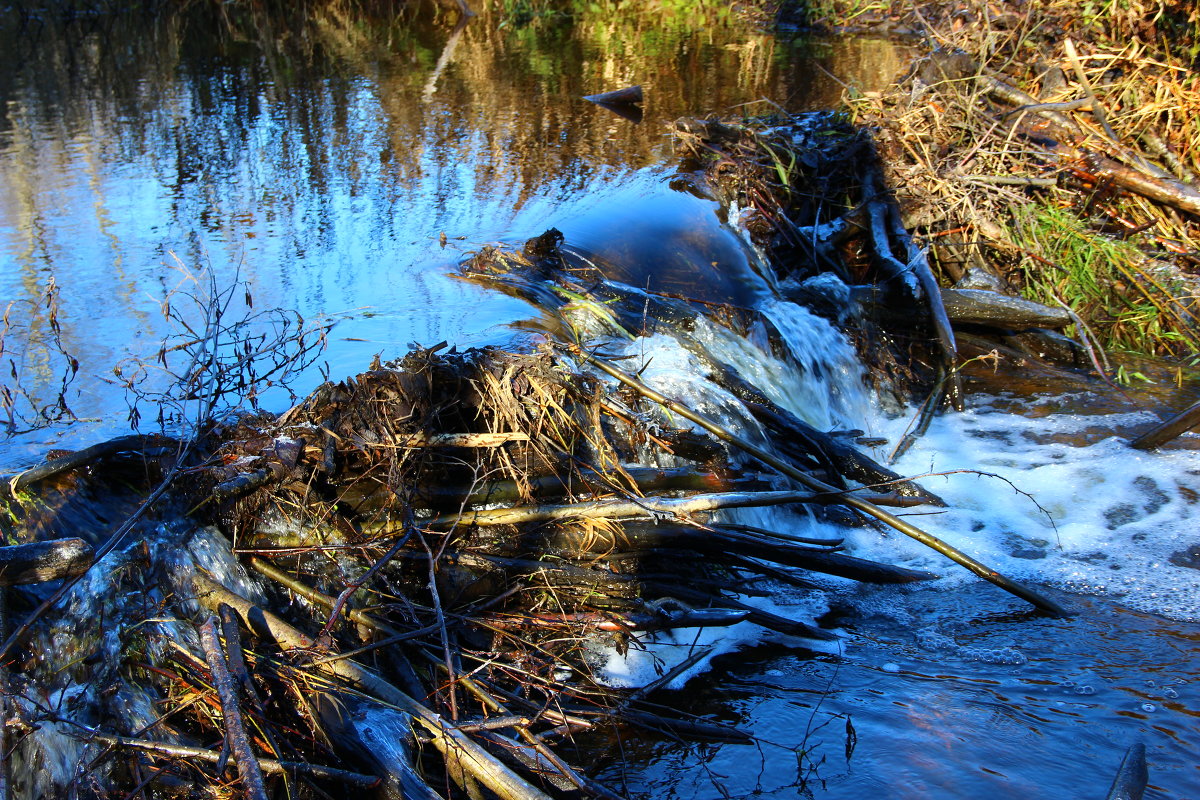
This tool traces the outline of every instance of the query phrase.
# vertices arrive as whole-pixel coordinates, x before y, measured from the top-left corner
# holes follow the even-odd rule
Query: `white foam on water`
[[[1079,446],[1046,439],[1051,433],[1086,441],[1082,434],[1098,425],[1153,424],[1151,414],[1096,416],[1062,414],[1033,418],[997,411],[986,398],[975,397],[965,413],[948,412],[935,419],[928,433],[894,467],[904,475],[970,469],[996,476],[967,473],[921,478],[921,483],[944,498],[950,507],[935,514],[909,517],[912,522],[1012,578],[1120,600],[1124,606],[1182,620],[1200,620],[1200,573],[1170,562],[1173,554],[1200,541],[1195,523],[1200,495],[1200,458],[1192,451],[1141,452],[1116,435]],[[898,534],[885,537],[863,529],[850,536],[857,555],[943,572],[942,587],[978,579],[933,552]],[[873,430],[898,442],[910,420],[877,417]]]

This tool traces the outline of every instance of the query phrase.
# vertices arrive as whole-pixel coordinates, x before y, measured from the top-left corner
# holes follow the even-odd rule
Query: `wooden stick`
[[[1154,449],[1167,442],[1200,425],[1200,402],[1197,402],[1183,411],[1173,416],[1131,441],[1130,446],[1137,449],[1146,450]]]
[[[286,774],[290,772],[302,772],[317,778],[339,781],[364,788],[372,788],[379,784],[380,778],[330,767],[303,762],[279,761],[272,759],[259,759],[258,762],[263,771],[273,774]],[[105,744],[125,747],[177,758],[193,758],[215,763],[222,757],[220,752],[194,747],[142,739],[97,735],[94,740]]]
[[[980,577],[1025,600],[1044,612],[1057,617],[1071,616],[1065,608],[1019,583],[1004,576],[934,536],[899,518],[867,500],[852,494],[839,494],[840,502],[865,513],[941,553]],[[832,487],[796,469],[767,451],[732,433],[723,427],[642,384],[631,375],[575,345],[559,345],[585,362],[593,365],[657,403],[701,426],[719,438],[736,446],[812,490],[823,493],[837,493]]]
[[[244,727],[236,687],[217,636],[217,618],[214,614],[208,618],[199,629],[200,641],[221,702],[227,742],[237,764],[238,770],[245,786],[246,796],[252,800],[268,800],[261,768],[255,755]]]
[[[504,800],[551,800],[548,796],[522,779],[464,734],[449,726],[439,715],[382,679],[375,673],[348,659],[324,663],[314,667],[317,671],[342,680],[366,694],[409,714],[430,734],[433,744],[449,759],[455,759],[477,779]],[[223,601],[235,609],[249,627],[273,638],[285,649],[312,649],[315,641],[277,616],[258,607],[197,572],[193,579],[193,586],[202,605],[213,609]]]
[[[77,576],[85,573],[94,561],[93,548],[83,540],[78,538],[63,539],[0,547],[0,586],[10,586],[43,582]]]
[[[831,495],[821,495],[800,491],[733,492],[695,495],[683,498],[644,497],[633,500],[612,499],[555,505],[531,506],[470,511],[439,516],[425,524],[430,528],[447,528],[459,525],[489,526],[586,518],[651,518],[661,515],[683,515],[729,508],[768,506],[796,503],[842,503],[843,493],[831,489]],[[395,524],[386,520],[375,523],[363,523],[363,531],[387,531]]]

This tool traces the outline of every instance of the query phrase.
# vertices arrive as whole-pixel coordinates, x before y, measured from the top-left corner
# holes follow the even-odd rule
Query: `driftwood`
[[[89,569],[94,560],[93,548],[81,538],[63,539],[0,547],[0,586],[10,586],[44,582],[81,575]]]

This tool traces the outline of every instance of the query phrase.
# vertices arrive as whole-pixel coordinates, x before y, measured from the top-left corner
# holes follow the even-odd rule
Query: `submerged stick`
[[[217,636],[217,616],[210,616],[199,629],[200,641],[213,678],[213,682],[220,698],[227,742],[234,757],[248,797],[252,800],[268,800],[261,768],[251,746],[243,722],[237,695],[237,687],[231,674]]]
[[[984,579],[1054,616],[1065,617],[1071,615],[1062,606],[979,562],[945,542],[855,494],[841,493],[824,483],[796,469],[767,451],[734,434],[718,424],[648,387],[626,372],[575,345],[560,345],[587,363],[591,364],[653,401],[701,426],[717,437],[738,447],[814,491],[837,495],[842,503],[867,514],[944,555]]]

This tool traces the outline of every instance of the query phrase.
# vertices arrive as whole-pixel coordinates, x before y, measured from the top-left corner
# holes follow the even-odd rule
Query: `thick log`
[[[0,586],[23,585],[73,577],[83,574],[93,564],[94,554],[91,546],[79,537],[0,547]]]
[[[1060,308],[1052,308],[1033,301],[981,289],[942,289],[942,299],[951,322],[957,324],[976,324],[1005,329],[1020,330],[1035,328],[1064,328],[1072,322],[1068,313]]]

